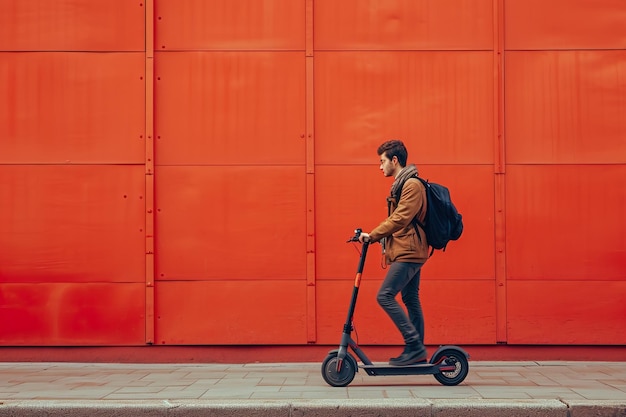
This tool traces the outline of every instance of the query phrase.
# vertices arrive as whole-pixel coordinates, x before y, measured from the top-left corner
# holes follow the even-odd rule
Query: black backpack
[[[430,255],[437,249],[445,251],[446,246],[450,240],[456,240],[461,236],[463,229],[462,215],[457,210],[451,200],[449,191],[445,186],[438,184],[429,182],[419,177],[415,176],[425,187],[427,202],[427,209],[423,225],[415,216],[412,222],[417,232],[417,226],[421,227],[425,232],[427,241],[432,248]],[[403,187],[399,187],[396,197],[396,202],[398,201]],[[421,240],[419,232],[417,234]]]

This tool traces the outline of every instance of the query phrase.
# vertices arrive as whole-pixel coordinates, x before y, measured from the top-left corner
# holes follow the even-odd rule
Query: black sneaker
[[[418,344],[411,344],[406,346],[404,351],[399,357],[393,358],[389,360],[390,365],[399,366],[404,366],[411,365],[427,361],[427,352],[425,347],[420,343]]]

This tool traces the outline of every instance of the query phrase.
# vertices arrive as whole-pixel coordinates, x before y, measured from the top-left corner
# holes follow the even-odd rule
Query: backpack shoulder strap
[[[428,193],[430,186],[428,180],[426,180],[418,176],[415,177],[423,184],[424,188],[425,198],[428,200]],[[414,220],[424,231],[425,229],[425,224],[419,221],[416,216]],[[427,205],[426,210],[428,210],[428,201],[427,202]]]
[[[395,199],[396,204],[398,203],[401,195],[404,184],[408,179],[414,178],[419,180],[423,184],[425,188],[425,192],[427,191],[428,181],[423,179],[417,175],[405,179],[405,181],[401,183],[396,192],[396,195],[392,195],[387,198],[388,212],[388,216],[390,216],[392,212],[391,208],[393,200]],[[418,226],[425,231],[425,224],[419,221],[416,215],[411,221],[412,224],[416,231],[417,236],[421,243],[422,240],[418,228]]]

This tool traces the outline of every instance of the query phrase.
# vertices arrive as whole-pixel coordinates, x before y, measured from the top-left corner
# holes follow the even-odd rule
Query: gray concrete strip
[[[174,401],[170,403],[172,407],[168,409],[168,416],[179,417],[194,417],[198,416],[223,417],[236,417],[240,416],[263,417],[290,417],[292,406],[289,402],[277,401],[253,401],[245,400],[243,401]]]
[[[0,404],[0,417],[44,416],[49,417],[159,417],[163,416],[174,417],[236,417],[240,416],[263,417],[373,417],[377,416],[392,417],[460,417],[552,417],[623,416],[619,410],[597,404],[577,404],[580,414],[568,414],[568,405],[556,400],[495,400],[475,399],[455,400],[395,399],[373,400],[325,400],[267,401],[244,400],[240,401],[196,400],[148,400],[120,401],[98,400],[78,401],[56,400],[7,401]],[[602,412],[602,414],[589,414],[589,412]],[[607,414],[610,410],[614,410],[614,414]]]
[[[292,402],[292,412],[290,417],[325,417],[329,416],[346,417],[375,417],[379,416],[392,417],[432,417],[432,402],[422,399],[381,399],[367,400],[359,399],[357,400],[313,400]]]
[[[569,400],[564,402],[568,405],[570,412],[568,417],[626,417],[626,401],[620,400],[596,400],[592,401],[586,400]]]
[[[0,406],[0,417],[18,417],[35,416],[58,417],[109,417],[118,416],[123,417],[127,416],[148,417],[167,416],[169,408],[156,402],[131,401],[127,402],[118,401],[114,402],[104,401],[92,401],[78,400],[74,401],[60,400],[42,400],[38,401],[33,400],[29,401],[4,401]]]
[[[569,417],[567,405],[557,400],[526,400],[522,399],[496,400],[479,399],[465,400],[443,400],[433,400],[433,404],[432,417],[443,417],[522,417]]]
[[[35,416],[58,417],[159,417],[163,416],[182,417],[237,417],[243,415],[253,417],[289,417],[293,406],[287,402],[271,401],[260,402],[256,401],[200,401],[136,400],[110,401],[106,400],[72,401],[50,400],[52,401],[37,401],[5,402],[0,405],[0,417],[18,417]]]
[[[404,399],[360,400],[327,400],[269,401],[235,400],[226,401],[214,400],[179,400],[175,401],[161,400],[126,400],[122,401],[94,400],[73,401],[67,400],[48,400],[6,401],[0,402],[0,417],[16,417],[44,415],[48,417],[107,417],[111,416],[126,417],[158,417],[162,416],[185,417],[207,416],[214,417],[233,417],[242,415],[256,417],[323,417],[327,416],[348,417],[371,417],[375,416],[396,417],[446,417],[450,416],[487,417],[626,417],[626,401],[573,401],[563,402],[556,400],[489,400],[481,399],[447,400]]]

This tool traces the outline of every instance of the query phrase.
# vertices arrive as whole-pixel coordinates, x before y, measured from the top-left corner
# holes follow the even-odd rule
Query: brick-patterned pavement
[[[360,370],[351,384],[343,388],[330,387],[322,380],[319,363],[229,364],[115,364],[93,363],[0,363],[0,400],[140,400],[215,399],[236,400],[245,399],[268,400],[301,399],[495,399],[511,400],[532,399],[577,400],[617,400],[626,402],[626,362],[470,362],[470,372],[465,381],[458,386],[449,387],[440,385],[432,376],[391,376],[373,377]]]

